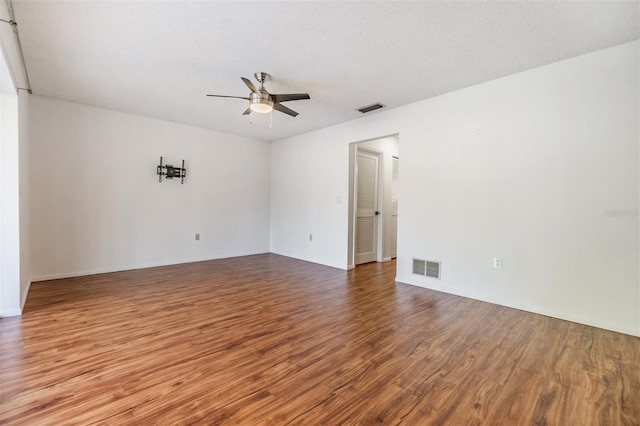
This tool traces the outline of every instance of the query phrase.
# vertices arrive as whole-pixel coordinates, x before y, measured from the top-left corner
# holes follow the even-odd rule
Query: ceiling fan
[[[249,107],[244,111],[243,115],[251,114],[251,112],[264,113],[268,113],[275,109],[276,110],[296,118],[298,113],[280,103],[289,101],[310,99],[309,93],[287,94],[272,94],[268,92],[264,86],[264,82],[271,79],[270,74],[263,72],[257,72],[253,75],[260,84],[260,88],[257,88],[248,78],[241,77],[242,80],[251,91],[248,97],[235,96],[217,95],[206,94],[206,96],[214,97],[233,98],[244,99],[249,101]]]

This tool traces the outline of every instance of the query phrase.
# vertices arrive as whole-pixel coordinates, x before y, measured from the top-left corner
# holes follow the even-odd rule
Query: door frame
[[[392,176],[391,195],[390,193],[391,201],[391,209],[390,213],[391,219],[391,229],[393,229],[393,211],[394,213],[393,204],[393,198],[395,194],[397,204],[398,202],[398,185],[396,182],[395,190],[394,192],[393,178],[393,174],[394,170],[398,172],[398,182],[399,180],[399,156],[392,156],[391,162],[392,166],[392,170],[391,172]],[[396,204],[396,218],[395,235],[392,233],[391,242],[393,248],[394,241],[395,239],[395,254],[392,248],[389,254],[391,259],[397,258],[397,227],[398,209],[398,205]]]

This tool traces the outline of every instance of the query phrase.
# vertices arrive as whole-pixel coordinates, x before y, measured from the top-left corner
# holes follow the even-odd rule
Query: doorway
[[[399,135],[392,135],[371,140],[352,143],[349,148],[350,168],[349,187],[348,270],[359,264],[370,262],[385,262],[397,257],[397,239],[399,155]]]

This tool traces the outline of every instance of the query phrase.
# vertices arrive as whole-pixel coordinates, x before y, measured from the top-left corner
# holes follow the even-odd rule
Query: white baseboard
[[[590,326],[603,329],[630,335],[640,337],[640,329],[635,329],[617,324],[612,324],[601,321],[595,321],[589,318],[584,318],[562,312],[558,312],[551,309],[542,309],[520,304],[507,304],[501,301],[497,301],[490,298],[474,296],[458,292],[448,291],[436,286],[431,286],[426,283],[415,280],[405,277],[396,277],[396,283],[411,285],[458,296],[493,304],[559,319]]]
[[[295,256],[288,253],[271,251],[272,254],[280,255],[282,256],[317,264],[334,268],[344,270],[349,270],[349,265],[339,265],[326,261],[319,259],[310,258],[301,256]]]
[[[20,309],[13,309],[9,310],[0,312],[0,318],[11,317],[18,316],[22,315],[22,310]]]
[[[59,279],[76,277],[100,274],[118,272],[156,267],[182,264],[222,259],[226,258],[246,256],[269,253],[264,251],[254,252],[229,255],[225,255],[218,257],[207,257],[188,259],[180,259],[168,261],[154,262],[139,264],[118,266],[114,267],[90,269],[91,270],[72,271],[60,273],[45,274],[32,277],[32,282],[45,281]]]

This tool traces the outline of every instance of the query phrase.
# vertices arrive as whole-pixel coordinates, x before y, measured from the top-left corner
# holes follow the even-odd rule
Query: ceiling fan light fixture
[[[268,93],[251,93],[249,100],[250,100],[250,108],[252,112],[261,113],[268,113],[272,111],[274,102],[271,98]]]
[[[273,101],[272,101],[268,99],[259,99],[255,100],[251,100],[251,102],[250,107],[253,112],[260,113],[268,113],[272,111],[273,109]]]

